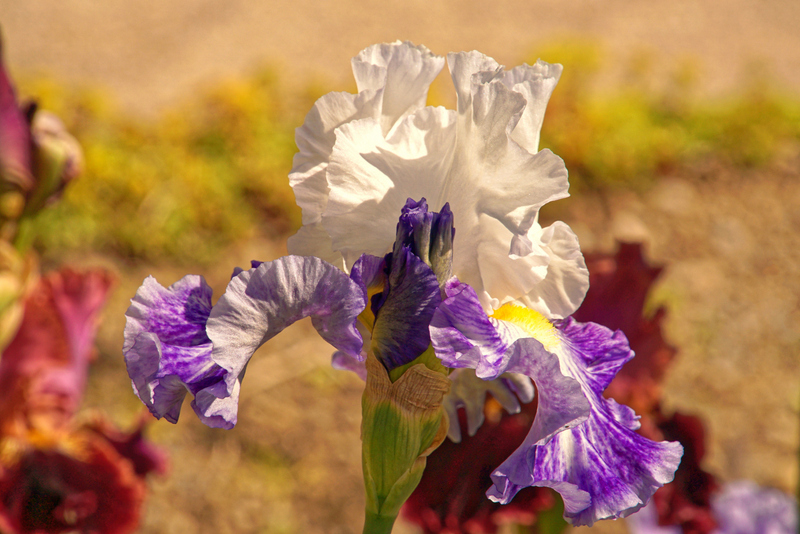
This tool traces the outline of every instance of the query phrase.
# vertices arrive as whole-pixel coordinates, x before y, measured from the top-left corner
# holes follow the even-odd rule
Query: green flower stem
[[[388,533],[404,503],[419,483],[429,454],[439,446],[446,436],[448,421],[442,406],[443,397],[449,391],[450,381],[444,373],[431,370],[422,363],[411,366],[393,383],[384,367],[371,352],[367,360],[367,382],[362,401],[362,463],[366,494],[366,508],[364,533]]]
[[[382,516],[366,510],[365,517],[365,526],[364,524],[363,534],[390,534],[397,516],[390,517]]]

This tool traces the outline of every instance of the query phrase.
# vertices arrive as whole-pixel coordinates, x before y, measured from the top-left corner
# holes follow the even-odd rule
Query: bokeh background
[[[574,228],[585,250],[612,252],[617,240],[642,241],[649,261],[666,267],[650,301],[668,306],[667,337],[680,351],[665,381],[665,406],[704,417],[710,439],[706,468],[724,481],[747,478],[794,493],[797,484],[800,405],[800,31],[800,3],[793,1],[516,0],[492,3],[474,0],[378,0],[325,2],[310,0],[0,0],[4,53],[22,95],[59,114],[85,149],[86,171],[59,203],[37,220],[37,242],[46,269],[68,264],[105,266],[117,272],[121,281],[104,315],[85,406],[106,409],[119,424],[132,424],[141,408],[126,377],[121,351],[125,307],[144,277],[152,273],[166,286],[187,273],[203,274],[220,295],[234,266],[285,255],[285,240],[300,224],[287,178],[294,150],[293,133],[316,98],[332,90],[354,91],[348,59],[372,43],[401,39],[427,45],[437,54],[476,48],[510,67],[538,59],[563,63],[566,70],[548,109],[541,143],[566,159],[574,196],[546,208],[542,220],[563,219]],[[327,366],[331,350],[303,321],[263,347],[247,373],[238,426],[229,432],[204,428],[188,412],[176,427],[161,421],[150,427],[150,436],[172,452],[172,472],[167,478],[154,479],[141,528],[142,533],[347,533],[360,531],[363,506],[359,438],[361,381]],[[445,73],[434,83],[430,103],[454,106],[452,89]],[[595,526],[601,531],[625,531],[621,522]],[[403,523],[397,530],[412,533],[415,528]]]

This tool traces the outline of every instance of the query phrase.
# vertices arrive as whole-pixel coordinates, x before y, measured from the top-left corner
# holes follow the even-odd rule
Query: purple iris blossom
[[[335,267],[315,257],[288,256],[235,274],[225,293],[212,308],[211,289],[201,276],[188,275],[166,290],[150,276],[137,292],[128,311],[123,350],[134,391],[156,417],[176,423],[187,391],[195,397],[192,407],[203,422],[212,427],[232,428],[236,424],[240,384],[250,358],[258,347],[297,320],[308,317],[321,336],[339,350],[357,358],[361,357],[362,339],[354,324],[366,303],[363,289]]]
[[[728,483],[722,487],[721,491],[712,497],[712,511],[718,527],[711,534],[793,534],[798,532],[798,510],[797,501],[791,496],[777,489],[760,486],[751,480],[739,480]],[[651,503],[626,519],[631,534],[682,534],[684,530],[677,524],[658,525],[659,516],[655,503]]]
[[[683,449],[678,443],[655,443],[633,433],[639,424],[632,410],[602,397],[603,390],[632,354],[625,336],[592,323],[580,324],[569,318],[552,322],[534,310],[509,303],[487,316],[474,289],[453,277],[443,284],[439,281],[449,274],[454,219],[446,204],[440,213],[430,213],[424,199],[405,203],[398,227],[394,249],[383,258],[363,254],[353,265],[350,276],[317,257],[289,256],[235,272],[222,298],[212,307],[210,289],[201,276],[188,276],[166,290],[149,277],[134,298],[127,314],[124,351],[134,389],[153,414],[176,423],[186,392],[192,393],[194,410],[208,426],[231,428],[236,422],[240,385],[250,359],[259,346],[299,319],[309,316],[320,335],[335,348],[334,366],[360,372],[370,350],[389,371],[412,362],[431,346],[442,363],[453,370],[454,393],[444,404],[453,409],[475,405],[466,396],[484,397],[490,392],[512,411],[533,397],[533,381],[538,396],[536,417],[524,443],[493,472],[494,486],[487,493],[492,500],[507,504],[522,487],[548,486],[563,494],[566,518],[579,525],[605,518],[623,517],[642,507],[657,488],[672,479]],[[474,417],[468,431],[473,432],[482,421]],[[473,386],[486,380],[487,388]]]
[[[791,496],[777,489],[762,487],[751,481],[741,480],[727,483],[720,493],[713,498],[712,508],[718,523],[718,530],[713,534],[788,534],[798,532],[798,502]]]
[[[507,504],[521,488],[532,486],[549,486],[561,493],[565,506],[565,517],[576,525],[590,525],[599,519],[623,517],[641,508],[659,487],[671,480],[682,455],[682,448],[679,443],[653,442],[633,432],[640,425],[632,409],[603,398],[602,393],[621,366],[633,356],[624,335],[593,323],[580,324],[569,318],[552,323],[535,311],[515,305],[505,305],[488,318],[473,289],[454,278],[446,286],[447,297],[437,311],[431,324],[431,338],[436,353],[447,367],[473,368],[480,379],[495,379],[508,372],[520,373],[532,378],[538,389],[539,403],[536,419],[524,443],[492,475],[494,486],[486,493],[492,500]],[[543,375],[534,366],[556,366],[561,372]],[[554,378],[562,373],[561,384]]]

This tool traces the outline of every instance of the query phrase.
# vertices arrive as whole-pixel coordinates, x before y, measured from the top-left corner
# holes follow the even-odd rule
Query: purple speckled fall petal
[[[447,297],[435,314],[430,326],[432,343],[437,354],[448,367],[473,368],[480,379],[494,380],[504,373],[515,373],[527,376],[535,383],[538,393],[538,405],[536,417],[525,441],[505,464],[507,468],[503,475],[507,480],[505,488],[510,494],[509,499],[522,487],[536,485],[533,470],[533,455],[529,454],[533,447],[545,443],[558,433],[585,421],[589,413],[589,404],[578,381],[561,373],[559,357],[545,349],[541,342],[532,338],[513,334],[515,328],[493,318],[487,317],[473,288],[452,279],[446,286]]]
[[[453,279],[446,285],[447,297],[431,323],[432,340],[438,356],[450,367],[472,367],[480,378],[493,379],[505,372],[521,373],[533,378],[539,392],[539,404],[536,420],[525,442],[491,475],[495,485],[488,492],[490,499],[507,504],[521,488],[532,486],[550,487],[561,493],[565,503],[565,517],[575,525],[590,525],[599,519],[623,517],[642,507],[657,489],[672,479],[682,453],[681,444],[651,441],[633,432],[640,424],[631,408],[603,398],[602,394],[619,369],[632,355],[625,336],[593,323],[582,324],[570,319],[554,322],[555,329],[545,333],[547,349],[525,330],[523,323],[509,322],[480,313],[479,301],[472,288]],[[562,378],[572,384],[573,399],[556,382],[558,370]],[[583,420],[565,417],[571,409],[578,416],[578,402],[584,407]],[[548,367],[548,358],[556,361],[555,367]],[[552,401],[563,404],[549,406]]]
[[[591,405],[591,412],[588,420],[579,426],[558,434],[549,442],[537,445],[528,451],[525,460],[533,463],[533,476],[537,486],[548,486],[560,492],[565,502],[565,516],[573,525],[591,525],[599,519],[624,517],[641,508],[658,488],[672,480],[683,451],[680,443],[651,441],[633,432],[640,424],[630,408],[603,398],[602,392],[619,369],[632,355],[624,335],[593,323],[581,324],[569,318],[555,323],[564,342],[557,351],[563,371],[579,381]],[[507,503],[522,485],[514,482],[511,474],[518,466],[513,456],[494,473],[495,486],[490,492],[491,498]],[[591,499],[587,507],[586,496]]]
[[[203,422],[213,427],[231,428],[236,422],[235,410],[222,413],[217,409],[209,412],[209,394],[217,399],[218,384],[222,382],[226,372],[211,360],[211,343],[204,330],[211,308],[211,289],[201,276],[188,275],[168,288],[163,287],[152,277],[148,277],[136,293],[126,314],[127,320],[123,350],[129,375],[135,392],[154,415],[159,418],[163,417],[173,423],[177,422],[183,400],[188,391],[196,397],[191,406]],[[236,403],[226,393],[222,402],[227,404]]]
[[[224,294],[213,308],[207,323],[207,335],[213,343],[212,360],[228,372],[225,378],[227,391],[232,396],[237,395],[242,376],[251,357],[257,348],[291,324],[302,318],[311,317],[312,323],[322,338],[341,351],[358,359],[362,348],[362,338],[355,325],[356,319],[365,307],[366,301],[363,289],[340,270],[316,257],[287,256],[276,260],[260,264],[257,268],[241,272],[231,280]],[[223,417],[226,410],[220,406]]]

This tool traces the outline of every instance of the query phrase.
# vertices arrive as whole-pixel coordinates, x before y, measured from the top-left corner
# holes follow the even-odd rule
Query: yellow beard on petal
[[[491,316],[496,319],[511,323],[522,329],[533,338],[540,342],[548,352],[552,352],[556,350],[561,343],[557,330],[551,322],[538,312],[524,306],[513,303],[507,303],[496,310]]]

